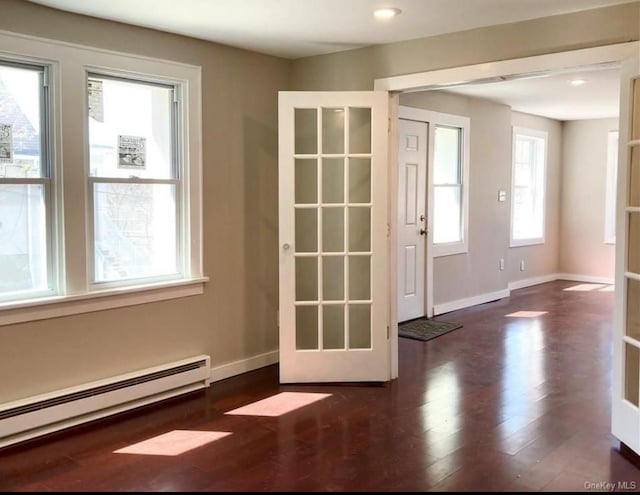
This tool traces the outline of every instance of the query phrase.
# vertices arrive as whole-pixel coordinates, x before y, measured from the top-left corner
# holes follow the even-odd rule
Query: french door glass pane
[[[361,153],[366,154],[371,152],[371,108],[349,108],[349,153]]]
[[[640,281],[633,279],[627,279],[627,307],[626,330],[626,335],[640,341]]]
[[[344,305],[323,305],[323,349],[344,349],[345,345],[344,316]]]
[[[25,291],[46,290],[48,285],[45,194],[44,187],[40,184],[0,184],[0,297]]]
[[[345,152],[344,147],[344,129],[345,113],[343,108],[322,108],[322,154],[340,154]]]
[[[322,209],[323,221],[322,219],[323,227],[322,231],[323,241],[323,252],[344,252],[344,207],[327,207]]]
[[[315,305],[311,306],[296,306],[296,350],[313,350],[318,349],[318,306]]]
[[[349,300],[369,300],[371,296],[370,284],[371,274],[371,256],[349,256]]]
[[[174,274],[178,272],[176,260],[177,247],[176,224],[176,208],[175,185],[169,184],[94,183],[94,279],[98,282],[112,281]]]
[[[317,216],[318,210],[315,208],[295,209],[295,251],[299,253],[318,252]]]
[[[368,207],[349,207],[349,252],[368,252],[371,248],[371,209]]]
[[[317,139],[317,109],[303,109],[295,109],[294,120],[295,132],[295,154],[315,154],[318,152]]]
[[[628,253],[627,270],[640,275],[640,213],[631,213],[629,217]]]
[[[37,70],[0,65],[0,178],[37,178],[43,176],[41,154],[41,103],[40,95],[42,90],[41,72]]]
[[[89,105],[89,132],[90,176],[126,178],[132,176],[144,178],[166,179],[175,177],[173,161],[173,87],[90,75],[88,79]]]
[[[349,203],[371,203],[371,158],[349,158]]]
[[[296,297],[296,301],[318,301],[318,259],[315,257],[297,257],[295,260],[295,275]]]
[[[295,159],[295,204],[313,204],[317,203],[318,199],[317,168],[317,159]]]
[[[627,400],[636,406],[639,406],[640,384],[640,350],[631,344],[625,343],[625,399]]]
[[[438,213],[434,217],[434,243],[448,243],[461,241],[461,213],[460,209],[461,201],[461,187],[434,187],[434,211]]]
[[[367,349],[371,347],[371,309],[370,305],[360,304],[351,304],[349,307],[349,348],[354,349]]]
[[[629,206],[640,207],[640,146],[633,146],[630,151],[631,152],[629,188]]]
[[[344,300],[344,256],[323,256],[323,300],[328,301]]]
[[[322,171],[323,183],[322,187],[323,203],[344,203],[344,159],[326,158],[322,162]]]

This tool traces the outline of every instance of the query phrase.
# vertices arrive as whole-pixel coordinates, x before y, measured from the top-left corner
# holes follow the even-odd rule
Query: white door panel
[[[399,214],[398,223],[398,321],[404,321],[425,316],[425,243],[427,235],[426,208],[427,146],[427,123],[400,119],[398,129],[398,154],[399,180],[398,209]]]

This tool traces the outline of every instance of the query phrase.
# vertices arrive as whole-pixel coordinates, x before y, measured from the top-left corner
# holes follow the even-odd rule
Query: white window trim
[[[604,244],[616,245],[616,227],[615,223],[616,209],[617,170],[618,150],[618,130],[608,130],[607,147],[606,186],[605,199],[605,213]]]
[[[470,157],[470,118],[457,115],[429,111],[429,136],[428,141],[429,145],[428,158],[428,199],[429,224],[433,230],[434,198],[434,181],[433,176],[435,152],[434,154],[435,129],[438,125],[462,128],[462,145],[461,149],[462,169],[461,192],[462,240],[457,242],[433,244],[433,257],[440,257],[468,253],[469,221]]]
[[[0,325],[132,305],[202,293],[204,284],[209,279],[203,275],[202,188],[201,68],[193,65],[117,52],[8,32],[0,30],[0,58],[50,66],[51,153],[54,198],[52,208],[54,235],[57,234],[57,245],[67,248],[52,252],[55,296],[0,303]],[[182,145],[183,160],[190,165],[183,170],[182,180],[189,195],[183,209],[184,234],[191,251],[185,254],[185,278],[159,283],[153,280],[149,283],[94,291],[89,283],[87,256],[87,247],[89,243],[86,168],[88,149],[88,132],[86,126],[86,73],[97,71],[104,73],[116,72],[127,77],[163,81],[179,86],[183,96]],[[63,177],[65,187],[73,187],[74,193],[63,196]],[[84,208],[78,208],[77,197],[82,198]],[[95,299],[100,304],[86,304],[87,299]],[[63,170],[63,143],[65,153]],[[65,112],[61,112],[63,100]]]
[[[512,142],[511,153],[512,157],[511,172],[511,201],[510,224],[510,247],[519,247],[537,245],[541,245],[545,243],[546,233],[546,207],[547,185],[548,140],[548,132],[524,127],[513,126],[512,135]],[[522,239],[514,239],[513,235],[514,229],[513,221],[514,221],[514,207],[515,196],[514,192],[515,184],[515,159],[516,139],[517,135],[523,135],[531,137],[543,139],[544,144],[542,183],[544,188],[544,192],[542,200],[542,237]]]

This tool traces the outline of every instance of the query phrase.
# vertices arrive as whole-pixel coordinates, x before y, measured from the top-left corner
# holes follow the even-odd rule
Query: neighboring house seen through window
[[[52,271],[51,186],[48,145],[48,93],[44,83],[46,67],[0,61],[0,301],[34,297],[52,293],[54,281],[51,276]]]

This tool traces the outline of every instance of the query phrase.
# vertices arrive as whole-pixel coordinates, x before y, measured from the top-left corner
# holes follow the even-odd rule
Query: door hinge
[[[391,327],[387,326],[387,340],[391,339],[390,338],[390,328]]]
[[[387,232],[387,238],[390,237],[390,225],[388,222],[386,225],[387,229],[386,228]]]
[[[390,134],[391,130],[391,118],[388,118],[388,134]]]

